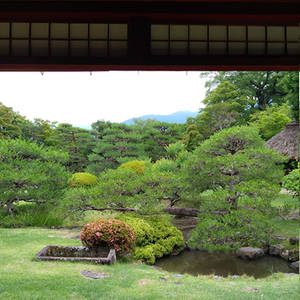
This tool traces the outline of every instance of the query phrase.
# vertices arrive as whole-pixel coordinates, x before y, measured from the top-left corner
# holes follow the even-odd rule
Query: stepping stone
[[[180,285],[185,284],[182,282],[173,282],[175,283],[173,284]]]
[[[181,274],[175,274],[171,276],[174,277],[179,278],[184,276]]]
[[[290,244],[293,245],[299,245],[299,238],[297,237],[291,237],[289,240]]]
[[[101,278],[109,277],[109,275],[104,273],[98,272],[100,273],[94,272],[93,272],[86,270],[84,270],[80,272],[80,274],[88,278],[93,279],[103,279]]]
[[[168,282],[168,279],[167,279],[163,277],[159,277],[160,279],[165,281]]]
[[[239,275],[233,275],[232,278],[236,279],[240,277]]]
[[[299,271],[299,261],[297,261],[292,263],[289,265],[289,266],[294,269],[294,270]]]
[[[150,267],[157,270],[162,270],[162,268],[154,265]]]
[[[217,275],[213,277],[215,280],[221,280],[223,278],[221,276],[217,276]]]

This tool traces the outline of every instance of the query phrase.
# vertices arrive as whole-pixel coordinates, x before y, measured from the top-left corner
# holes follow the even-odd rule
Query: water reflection
[[[271,256],[266,256],[254,261],[245,261],[237,257],[232,253],[215,252],[211,253],[202,251],[185,251],[177,256],[168,256],[157,261],[156,265],[170,272],[183,273],[188,273],[194,275],[207,275],[214,274],[225,277],[232,275],[241,275],[245,274],[257,278],[265,277],[277,272],[288,273],[294,272],[289,266],[287,262],[279,258]]]

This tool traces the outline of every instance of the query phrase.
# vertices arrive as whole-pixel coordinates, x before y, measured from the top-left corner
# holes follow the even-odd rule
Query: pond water
[[[177,256],[167,256],[157,261],[156,265],[167,271],[179,273],[186,273],[194,275],[208,275],[213,274],[225,277],[232,275],[241,275],[245,274],[257,278],[263,278],[277,272],[288,273],[294,273],[295,271],[289,267],[287,262],[279,258],[271,256],[265,256],[257,260],[251,261],[245,261],[235,256],[235,254],[231,253],[216,252],[212,253],[201,251],[184,251]]]

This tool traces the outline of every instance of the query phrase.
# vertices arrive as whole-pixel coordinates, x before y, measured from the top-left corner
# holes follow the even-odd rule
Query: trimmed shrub
[[[123,164],[118,168],[121,169],[127,169],[132,170],[137,173],[137,174],[142,175],[144,174],[145,164],[145,162],[144,161],[140,161],[134,160],[135,161],[130,161]]]
[[[93,186],[97,184],[98,182],[98,178],[94,175],[89,173],[83,172],[79,172],[73,174],[69,182],[69,186],[72,187],[80,187]]]
[[[286,189],[295,192],[298,196],[299,194],[300,189],[299,184],[299,178],[300,178],[299,166],[298,169],[295,169],[283,178],[282,186]]]
[[[114,248],[117,253],[128,252],[134,248],[134,243],[135,239],[134,234],[132,230],[128,225],[123,222],[119,220],[113,219],[101,219],[85,225],[84,225],[82,229],[80,237],[82,244],[90,248],[105,247]]]
[[[134,257],[143,261],[150,264],[154,264],[156,259],[169,254],[174,251],[179,252],[183,250],[184,246],[184,239],[182,233],[172,224],[164,218],[160,217],[146,217],[142,218],[136,215],[123,215],[118,218],[123,221],[130,226],[133,230],[135,237],[136,244],[136,248],[134,253]]]

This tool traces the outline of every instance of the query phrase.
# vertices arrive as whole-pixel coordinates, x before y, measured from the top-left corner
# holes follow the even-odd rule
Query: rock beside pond
[[[269,250],[269,254],[274,256],[278,256],[284,259],[284,260],[293,262],[299,260],[299,253],[298,249],[285,249],[283,245],[278,244],[276,245],[270,245]]]
[[[291,269],[292,268],[297,271],[299,271],[299,261],[297,261],[290,264]]]
[[[282,241],[286,240],[286,238],[282,236],[279,235],[277,236],[272,237],[277,240]]]
[[[260,248],[246,247],[241,247],[243,248],[239,248],[236,252],[236,255],[241,258],[245,260],[253,260],[258,258],[264,256],[264,250]]]
[[[290,244],[293,245],[299,245],[299,238],[297,237],[291,237],[289,240]]]
[[[279,245],[270,245],[269,250],[269,254],[272,255],[276,256],[280,256],[283,250],[284,249],[282,245],[278,244]]]
[[[286,249],[281,252],[280,257],[281,257],[287,261],[289,261],[294,262],[299,260],[299,252],[297,248],[297,250],[295,249]]]

